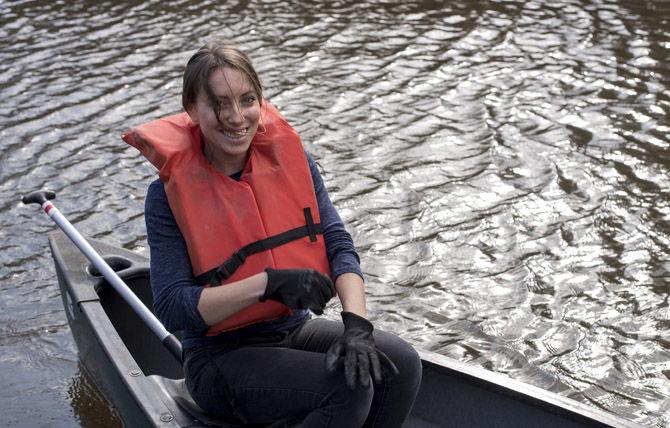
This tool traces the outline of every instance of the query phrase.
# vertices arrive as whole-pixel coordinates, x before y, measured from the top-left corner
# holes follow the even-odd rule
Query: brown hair
[[[235,68],[247,76],[252,85],[258,101],[262,103],[262,87],[257,74],[248,56],[231,43],[226,41],[215,41],[202,46],[189,60],[183,74],[182,107],[187,111],[195,104],[199,94],[204,91],[218,116],[218,105],[214,94],[209,85],[209,78],[212,71],[225,67]]]

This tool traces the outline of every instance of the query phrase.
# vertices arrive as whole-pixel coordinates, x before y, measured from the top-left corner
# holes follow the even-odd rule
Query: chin
[[[227,152],[231,155],[233,155],[238,156],[246,153],[250,147],[251,141],[245,141],[247,142],[239,143],[232,143],[228,142],[225,146],[226,148],[226,152]]]

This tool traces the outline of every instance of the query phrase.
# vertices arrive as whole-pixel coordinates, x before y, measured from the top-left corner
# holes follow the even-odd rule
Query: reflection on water
[[[84,368],[79,364],[79,371],[70,380],[67,390],[69,399],[76,418],[82,426],[89,428],[107,428],[122,427],[123,424],[116,413],[108,405],[106,401],[101,395],[86,373]]]
[[[264,81],[269,98],[297,128],[322,167],[331,196],[360,248],[374,322],[424,348],[500,372],[652,426],[670,427],[670,313],[667,303],[670,273],[670,111],[668,3],[660,0],[569,0],[413,2],[225,2],[45,2],[25,0],[0,5],[0,85],[4,101],[0,108],[0,226],[8,238],[1,244],[0,359],[3,411],[14,425],[29,426],[34,418],[46,415],[67,424],[95,425],[63,403],[81,402],[106,412],[86,387],[76,400],[63,388],[76,370],[76,355],[63,314],[44,234],[54,227],[32,209],[19,206],[17,193],[47,186],[59,193],[59,207],[84,233],[146,254],[142,199],[155,172],[117,137],[129,126],[179,110],[180,75],[184,61],[206,38],[215,35],[231,38],[250,52]],[[35,396],[28,413],[15,396]]]

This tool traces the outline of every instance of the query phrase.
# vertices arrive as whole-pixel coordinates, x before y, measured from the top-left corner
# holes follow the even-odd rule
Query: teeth
[[[246,128],[242,130],[237,131],[232,129],[222,128],[221,131],[224,135],[234,138],[238,138],[242,137],[246,135],[247,130]]]

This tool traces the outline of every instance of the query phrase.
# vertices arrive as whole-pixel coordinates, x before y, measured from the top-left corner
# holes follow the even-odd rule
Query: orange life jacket
[[[240,280],[260,272],[269,267],[281,269],[296,268],[311,268],[330,276],[323,237],[320,233],[319,213],[309,166],[300,140],[296,132],[272,105],[263,101],[259,129],[250,146],[247,163],[239,181],[234,180],[217,170],[204,156],[199,127],[191,121],[186,112],[147,123],[123,135],[124,141],[138,149],[159,171],[159,177],[164,184],[169,204],[186,244],[194,273],[203,285],[208,286],[219,280],[224,284]],[[269,300],[253,304],[208,329],[208,335],[291,314],[291,309],[280,303]],[[267,250],[264,244],[269,242],[278,247]],[[226,260],[226,266],[217,269]]]

